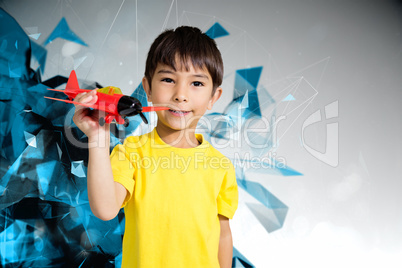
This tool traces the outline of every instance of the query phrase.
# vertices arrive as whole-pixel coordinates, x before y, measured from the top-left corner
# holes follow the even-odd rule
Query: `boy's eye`
[[[198,81],[194,81],[196,82],[193,82],[193,85],[197,87],[203,86],[203,83]]]
[[[173,83],[174,81],[172,79],[168,78],[163,78],[161,81],[169,83]]]

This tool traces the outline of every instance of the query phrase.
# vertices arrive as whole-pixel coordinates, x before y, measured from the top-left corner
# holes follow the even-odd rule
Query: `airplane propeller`
[[[167,107],[153,107],[155,106],[142,107],[141,103],[137,100],[134,100],[130,98],[132,102],[129,107],[126,108],[125,105],[121,104],[119,112],[120,115],[125,117],[126,116],[140,115],[140,116],[145,124],[148,124],[148,121],[144,115],[143,112],[148,112],[164,110],[170,109]]]
[[[121,116],[125,116],[123,117],[130,115],[130,116],[139,114],[141,118],[145,124],[148,124],[148,120],[146,118],[143,114],[142,111],[143,111],[143,107],[138,103],[136,103],[131,106],[131,107],[124,109],[119,112]]]

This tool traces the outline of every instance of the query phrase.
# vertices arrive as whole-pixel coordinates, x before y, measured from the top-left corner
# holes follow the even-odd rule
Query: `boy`
[[[237,207],[238,195],[236,180],[233,166],[230,161],[216,150],[199,134],[195,134],[195,129],[199,120],[207,110],[211,109],[222,93],[221,85],[223,74],[223,65],[221,56],[215,42],[196,28],[183,26],[173,30],[165,31],[157,37],[151,47],[147,57],[145,75],[142,82],[149,101],[155,104],[167,106],[172,109],[157,112],[158,119],[156,128],[150,133],[137,137],[128,137],[123,144],[116,146],[109,157],[109,146],[97,146],[103,141],[109,141],[109,125],[99,126],[98,119],[80,106],[76,107],[74,122],[88,137],[89,149],[88,176],[88,195],[91,209],[96,216],[103,220],[113,219],[118,213],[120,208],[124,206],[126,223],[123,245],[123,258],[122,267],[224,267],[231,267],[232,259],[232,239],[228,218],[232,218]],[[96,91],[85,94],[81,94],[76,97],[77,102],[92,103],[96,101]]]

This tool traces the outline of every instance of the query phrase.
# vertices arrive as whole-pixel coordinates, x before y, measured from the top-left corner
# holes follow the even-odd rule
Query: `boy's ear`
[[[142,85],[144,89],[147,96],[148,101],[151,102],[152,102],[151,95],[151,91],[150,86],[146,77],[143,77],[142,81]]]
[[[220,87],[218,87],[215,92],[213,96],[211,98],[208,104],[207,110],[211,110],[214,104],[221,96],[222,92],[222,88]]]

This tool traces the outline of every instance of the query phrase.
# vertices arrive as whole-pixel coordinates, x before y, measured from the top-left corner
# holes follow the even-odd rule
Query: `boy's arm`
[[[233,245],[231,232],[228,218],[219,214],[220,228],[220,235],[219,248],[218,255],[219,263],[221,268],[231,268],[232,266]]]
[[[97,146],[89,149],[88,171],[87,175],[88,197],[91,209],[95,216],[105,221],[113,219],[117,215],[126,196],[127,192],[123,185],[114,181],[109,155],[109,145],[107,141],[105,148]],[[109,142],[109,134],[108,132],[105,138]],[[90,144],[94,140],[88,140]],[[99,137],[101,140],[103,137]]]
[[[117,215],[128,191],[120,184],[114,181],[109,155],[110,141],[110,128],[108,123],[103,126],[99,126],[99,113],[90,111],[84,107],[77,105],[73,120],[76,125],[87,135],[88,139],[89,154],[87,178],[88,192],[88,197],[92,212],[97,217],[103,220],[111,220]],[[81,103],[94,104],[97,100],[96,91],[94,90],[89,93],[78,94],[74,100]]]

